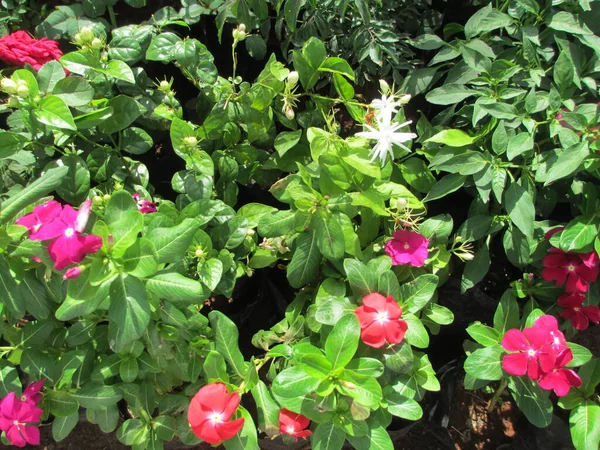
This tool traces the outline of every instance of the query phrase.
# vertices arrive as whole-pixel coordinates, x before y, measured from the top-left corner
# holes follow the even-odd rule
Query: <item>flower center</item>
[[[288,426],[286,429],[287,433],[292,434],[296,433],[295,432],[295,430],[294,426]]]
[[[14,420],[13,423],[15,426],[19,427],[19,424],[18,420]]]
[[[535,350],[531,349],[530,348],[527,352],[527,355],[530,357],[535,357],[537,352]]]
[[[222,413],[212,412],[214,413],[209,416],[209,420],[210,420],[215,423],[223,422],[222,421]]]
[[[404,244],[404,249],[408,250],[410,247],[411,246],[407,243]]]
[[[568,270],[570,271],[574,271],[575,269],[574,264],[573,266],[572,264],[568,266]]]
[[[67,237],[71,237],[75,234],[75,230],[72,228],[67,228],[64,233],[65,236]]]
[[[22,395],[20,398],[20,399],[22,402],[26,402],[27,401],[27,397],[26,395]]]
[[[377,316],[376,321],[382,324],[388,321],[388,313],[386,312],[380,312]]]
[[[37,223],[33,228],[34,232],[37,232],[40,228],[42,225],[42,223]]]
[[[579,307],[575,307],[572,309],[576,312],[579,312],[580,310],[580,308]]]

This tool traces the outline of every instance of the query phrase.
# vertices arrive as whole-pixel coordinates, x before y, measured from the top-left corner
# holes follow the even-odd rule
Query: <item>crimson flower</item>
[[[306,417],[300,414],[295,413],[286,409],[281,409],[279,415],[280,433],[289,435],[293,437],[296,442],[299,437],[305,438],[311,435],[312,433],[308,428],[310,424],[310,420]]]
[[[229,394],[226,386],[222,383],[212,383],[201,388],[192,399],[188,411],[188,421],[192,428],[193,433],[208,443],[213,444],[218,444],[233,437],[240,431],[244,423],[244,418],[239,418],[233,421],[229,421],[235,412],[240,402],[240,395],[236,392]]]
[[[538,383],[541,388],[547,390],[553,390],[557,396],[563,396],[567,394],[572,386],[579,387],[581,386],[581,379],[573,370],[564,368],[573,358],[572,351],[567,348],[557,355],[555,367],[551,370],[543,374],[539,380]]]
[[[43,413],[42,409],[27,402],[23,402],[19,400],[14,392],[10,392],[0,403],[0,430],[6,432],[6,437],[13,445],[23,448],[26,444],[35,445],[40,445],[40,430],[35,426],[30,424],[39,422]]]
[[[71,279],[75,279],[79,277],[82,271],[82,270],[81,266],[76,266],[70,268],[66,270],[62,277],[64,281],[65,280]]]
[[[391,257],[393,265],[409,264],[415,267],[419,267],[423,266],[428,256],[428,248],[429,240],[419,233],[406,230],[398,230],[394,232],[393,238],[386,243],[385,250],[387,254]]]
[[[26,215],[19,218],[15,223],[27,227],[29,234],[29,238],[33,240],[41,240],[50,239],[57,236],[53,236],[50,238],[46,237],[45,228],[59,217],[63,208],[60,203],[56,201],[50,201],[46,203],[35,207],[32,213]]]
[[[143,214],[145,214],[157,212],[157,210],[156,206],[154,202],[148,200],[144,200],[140,199],[140,195],[137,193],[132,194],[132,195],[135,200],[137,204],[138,210]]]
[[[600,323],[600,309],[596,306],[582,306],[585,299],[585,294],[576,292],[576,293],[565,294],[559,297],[557,303],[560,307],[565,308],[560,314],[563,318],[570,320],[571,324],[579,331],[587,329],[589,325],[589,320],[597,324]]]
[[[565,289],[567,293],[580,292],[587,292],[589,283],[596,281],[599,271],[597,254],[593,252],[582,254],[567,253],[563,252],[558,249],[554,249],[545,256],[543,260],[544,268],[542,272],[542,278],[547,281],[555,281],[556,285],[563,285],[566,280],[566,285]]]
[[[44,38],[38,40],[32,38],[29,34],[24,31],[17,31],[9,35],[3,36],[0,40],[0,60],[10,65],[23,66],[29,63],[34,69],[38,70],[47,62],[54,60],[58,60],[63,54],[58,46],[58,42]]]
[[[402,313],[402,309],[392,296],[385,297],[378,293],[371,293],[363,298],[363,306],[358,307],[354,312],[359,319],[361,330],[361,339],[365,344],[375,348],[381,348],[385,343],[396,344],[401,342],[408,328],[407,322],[400,319]]]
[[[502,364],[503,369],[511,375],[521,376],[528,374],[529,378],[535,381],[540,377],[541,370],[540,366],[543,360],[543,370],[548,370],[552,368],[554,364],[553,358],[547,360],[541,350],[544,345],[548,343],[549,333],[540,327],[534,327],[521,330],[515,329],[511,329],[507,331],[501,343],[504,349],[511,352],[503,357]]]
[[[45,380],[43,379],[36,382],[30,383],[23,392],[20,398],[21,401],[32,405],[37,406],[42,400],[43,396],[40,392],[44,385]]]
[[[54,266],[56,270],[61,270],[69,265],[81,262],[87,254],[96,252],[102,247],[102,237],[90,235],[86,236],[81,235],[86,225],[90,214],[91,204],[90,199],[82,204],[78,212],[74,211],[72,207],[68,205],[64,207],[60,217],[46,227],[48,235],[59,236],[48,247],[49,254],[54,262]]]

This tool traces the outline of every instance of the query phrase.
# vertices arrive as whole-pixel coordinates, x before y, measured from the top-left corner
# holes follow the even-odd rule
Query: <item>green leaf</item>
[[[76,124],[79,130],[90,128],[94,127],[100,124],[110,117],[111,117],[114,111],[112,107],[104,107],[106,108],[101,108],[86,114],[81,115],[74,118]]]
[[[42,66],[38,72],[38,79],[39,89],[42,94],[46,94],[52,92],[55,86],[60,80],[65,79],[65,72],[62,66],[58,61],[53,60],[46,63]]]
[[[492,7],[492,4],[488,4],[488,6],[477,11],[467,22],[464,29],[465,35],[468,40],[478,35],[509,26],[512,22],[511,17],[504,13]]]
[[[183,257],[201,223],[195,219],[188,218],[183,220],[180,224],[174,227],[166,228],[156,228],[148,233],[147,238],[152,241],[155,247],[159,263],[174,262],[178,262]]]
[[[243,356],[239,348],[239,333],[235,324],[225,315],[218,311],[210,311],[209,316],[210,324],[215,336],[215,341],[216,349],[225,359],[236,375],[242,379],[244,378],[246,371],[246,364]]]
[[[298,289],[315,280],[321,259],[321,254],[317,245],[318,238],[313,230],[303,232],[297,239],[296,245],[292,259],[287,269],[287,277],[292,287]]]
[[[346,433],[342,428],[338,428],[333,421],[329,421],[318,424],[311,438],[311,448],[314,450],[341,450],[343,446],[346,437]]]
[[[176,45],[183,41],[176,34],[169,32],[162,32],[153,38],[146,52],[146,59],[152,61],[158,61],[167,62],[173,59]]]
[[[430,103],[438,105],[449,105],[458,103],[471,96],[476,94],[476,91],[474,91],[461,84],[454,84],[450,83],[434,89],[427,93],[426,98]]]
[[[126,62],[119,60],[110,60],[105,68],[101,72],[106,74],[113,78],[127,82],[135,85],[135,77],[132,70]]]
[[[21,382],[19,378],[19,374],[16,368],[11,366],[8,362],[4,360],[0,360],[0,396],[4,397],[11,392],[21,393]]]
[[[501,345],[496,344],[492,346],[479,349],[476,350],[467,357],[464,366],[466,373],[475,378],[483,380],[499,380],[502,376],[501,355],[505,352]]]
[[[572,176],[581,166],[584,161],[590,154],[588,144],[586,140],[576,144],[561,151],[557,160],[553,163],[549,169],[544,182],[544,186],[547,186],[560,179]]]
[[[340,376],[340,384],[336,387],[341,393],[352,398],[361,405],[371,409],[375,409],[379,406],[383,396],[381,386],[377,380],[371,377],[367,378],[361,377],[349,370],[344,370]]]
[[[495,345],[500,343],[502,337],[499,331],[495,329],[477,322],[470,325],[466,330],[469,335],[477,342],[482,345],[487,347]]]
[[[560,234],[559,246],[564,252],[582,251],[589,248],[593,243],[598,234],[598,228],[597,219],[595,215],[586,216],[581,216],[576,218],[568,224],[566,228]]]
[[[313,219],[315,226],[314,231],[316,235],[318,248],[325,257],[331,260],[335,260],[343,258],[345,251],[345,245],[344,234],[341,226],[338,221],[324,218],[316,215]]]
[[[72,414],[68,416],[60,417],[55,417],[52,423],[52,433],[53,439],[57,442],[64,440],[72,431],[75,427],[79,421],[79,415],[78,410]]]
[[[462,130],[454,129],[446,129],[436,134],[424,142],[431,142],[444,144],[451,147],[459,147],[466,146],[471,144],[475,141],[475,137],[469,135]]]
[[[45,396],[47,402],[47,406],[50,413],[57,417],[66,417],[78,412],[80,404],[76,398],[71,394],[65,391],[55,390],[48,390]]]
[[[275,139],[274,146],[279,155],[282,157],[299,142],[302,135],[302,130],[299,130],[291,132],[283,132],[278,135]]]
[[[355,449],[368,450],[394,450],[394,445],[389,435],[384,426],[382,426],[377,423],[376,425],[371,425],[367,435],[358,437],[354,436],[347,436],[348,441],[350,442]]]
[[[503,336],[509,329],[519,328],[519,306],[514,295],[511,290],[506,290],[502,297],[493,317],[494,328]]]
[[[411,314],[402,315],[402,319],[406,321],[408,325],[408,329],[405,335],[406,342],[415,347],[420,348],[427,348],[429,344],[429,336],[425,328],[420,320],[415,316]]]
[[[256,386],[251,391],[257,406],[258,424],[259,429],[265,432],[270,438],[279,435],[279,414],[280,408],[274,399],[269,389],[263,381],[259,380]]]
[[[572,352],[573,358],[571,362],[566,366],[571,368],[581,366],[589,362],[592,358],[592,353],[586,348],[580,345],[575,343],[569,342],[568,345]]]
[[[361,298],[371,293],[376,292],[377,288],[377,280],[373,272],[370,270],[363,264],[359,261],[354,259],[345,259],[343,265],[351,288],[357,297]]]
[[[418,420],[423,416],[423,411],[420,405],[413,399],[404,396],[388,388],[387,392],[384,397],[384,401],[388,404],[387,411],[393,415],[408,420]]]
[[[99,128],[101,132],[110,134],[127,128],[143,113],[143,106],[131,97],[124,95],[119,95],[110,99],[108,103],[108,106],[113,108],[113,114],[99,125]]]
[[[237,410],[237,413],[241,415],[244,420],[244,424],[240,432],[235,435],[234,437],[223,442],[223,445],[226,450],[259,450],[260,448],[258,444],[257,431],[252,417],[247,410],[240,406]]]
[[[527,377],[511,377],[511,382],[509,383],[515,400],[519,409],[533,425],[542,428],[547,426],[551,423],[553,407],[552,403],[548,397],[548,393],[543,391],[538,385]]]
[[[155,273],[158,267],[156,250],[153,243],[149,239],[143,238],[139,238],[132,246],[128,248],[122,258],[124,270],[131,275],[143,278],[147,277]]]
[[[524,153],[532,150],[534,145],[533,137],[529,133],[525,132],[522,132],[509,139],[506,149],[506,154],[509,160],[513,160],[514,158],[523,154]]]
[[[39,107],[34,113],[37,120],[42,123],[50,127],[75,131],[77,130],[73,117],[67,105],[63,99],[53,95],[48,95],[43,97]]]
[[[128,344],[141,337],[146,330],[150,320],[150,306],[144,285],[139,279],[130,275],[120,275],[110,284],[110,306],[108,312],[108,316],[110,320],[109,327],[109,339],[114,339],[114,346],[115,352],[119,352]]]
[[[396,299],[399,302],[404,306],[404,311],[407,313],[414,314],[421,310],[431,299],[433,296],[439,280],[436,275],[425,274],[418,277],[414,280],[400,286],[400,298]]]
[[[73,154],[68,154],[59,159],[59,160],[48,165],[48,167],[55,167],[64,166],[68,168],[68,172],[60,185],[56,187],[56,192],[67,202],[71,204],[81,204],[86,198],[90,188],[90,173],[84,161],[80,156]]]
[[[57,82],[52,92],[53,95],[60,98],[69,106],[75,107],[88,105],[94,96],[94,90],[90,83],[85,78],[77,76],[70,76]]]
[[[431,189],[427,196],[422,200],[425,202],[436,200],[458,190],[464,185],[466,178],[465,176],[455,173],[444,176],[438,181],[436,183]]]
[[[319,67],[318,70],[322,72],[328,72],[345,76],[346,77],[351,80],[355,80],[354,72],[351,67],[346,60],[336,57],[328,57],[322,63]]]
[[[106,408],[116,404],[123,397],[116,387],[117,386],[108,386],[92,383],[88,383],[77,391],[75,397],[82,407],[91,409]]]
[[[461,279],[461,293],[465,293],[467,290],[472,288],[484,278],[488,271],[491,263],[488,246],[485,242],[475,254],[473,259],[467,262],[464,269]]]
[[[12,132],[0,130],[0,159],[7,158],[24,149],[25,145],[28,141],[25,137],[19,134]]]
[[[591,401],[586,401],[571,411],[569,420],[571,436],[576,450],[597,450],[600,445],[600,406]]]
[[[273,381],[272,390],[276,396],[284,398],[294,398],[301,397],[307,394],[314,392],[321,381],[319,378],[315,378],[306,373],[300,366],[295,366],[284,370],[277,375]]]
[[[335,325],[333,329],[329,334],[325,343],[325,349],[327,358],[332,364],[334,369],[345,367],[352,359],[358,347],[360,335],[360,325],[357,317],[353,314],[347,314],[340,319]]]
[[[203,293],[202,285],[197,281],[189,278],[176,272],[166,272],[157,274],[146,280],[146,290],[160,298],[175,302],[191,302],[200,303],[206,297]]]
[[[138,376],[139,371],[139,367],[137,359],[132,357],[127,357],[121,360],[119,368],[119,374],[122,380],[127,383],[131,383],[135,381]]]
[[[4,256],[0,254],[0,298],[2,302],[6,307],[13,321],[14,321],[23,317],[25,313],[25,303],[22,296],[22,292],[19,288],[9,269],[9,265]]]
[[[532,198],[526,188],[513,181],[505,193],[505,207],[511,220],[524,235],[532,238],[533,234],[535,215],[535,209]]]

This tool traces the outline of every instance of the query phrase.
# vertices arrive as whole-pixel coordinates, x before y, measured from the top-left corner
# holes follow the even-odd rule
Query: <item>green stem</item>
[[[487,412],[491,412],[502,394],[506,388],[507,386],[507,382],[506,378],[502,378],[499,386],[494,395],[490,401],[487,407]]]
[[[117,26],[116,16],[114,10],[115,9],[111,6],[106,7],[108,8],[109,15],[112,28],[117,28],[118,24]]]

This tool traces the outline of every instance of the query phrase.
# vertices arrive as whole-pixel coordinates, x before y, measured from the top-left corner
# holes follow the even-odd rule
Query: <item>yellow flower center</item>
[[[75,232],[73,228],[67,228],[64,233],[66,237],[70,237],[74,235]]]

